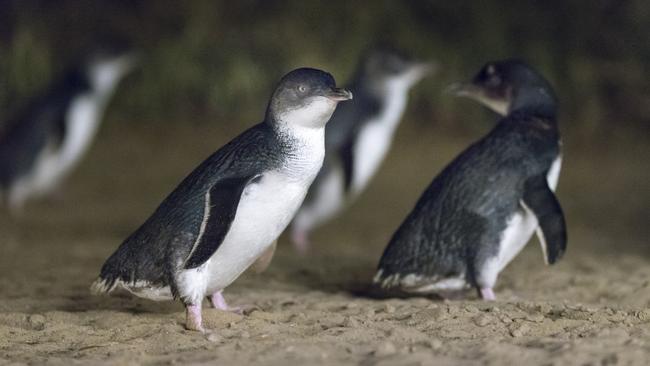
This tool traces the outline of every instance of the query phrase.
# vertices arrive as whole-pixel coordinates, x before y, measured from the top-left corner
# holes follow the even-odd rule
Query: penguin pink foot
[[[186,305],[186,329],[191,330],[198,331],[204,333],[205,331],[202,325],[202,320],[201,305]]]
[[[310,242],[308,234],[306,231],[292,231],[291,239],[294,245],[294,247],[299,254],[304,255],[308,253],[310,246]]]
[[[481,296],[483,300],[490,301],[495,301],[496,299],[496,297],[492,289],[493,288],[481,288],[480,291]]]
[[[219,291],[210,296],[209,298],[211,305],[216,309],[227,311],[235,313],[242,315],[244,314],[244,306],[231,307],[228,305],[223,295],[223,291]]]

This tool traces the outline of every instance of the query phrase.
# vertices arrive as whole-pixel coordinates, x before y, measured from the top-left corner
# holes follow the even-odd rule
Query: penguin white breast
[[[353,166],[352,189],[354,193],[358,193],[366,187],[369,181],[374,175],[385,157],[391,144],[395,130],[400,120],[406,105],[407,100],[408,84],[395,81],[395,85],[390,85],[384,101],[384,106],[379,114],[366,123],[360,131],[355,143],[353,157],[354,161]]]
[[[67,117],[67,133],[61,150],[60,157],[61,170],[65,170],[69,169],[75,165],[87,150],[97,131],[100,123],[100,116],[102,107],[102,103],[98,97],[93,94],[87,94],[74,100]]]
[[[209,274],[208,287],[208,292],[213,292],[224,288],[234,281],[242,272],[252,264],[285,229],[293,217],[303,200],[307,191],[308,184],[287,179],[286,175],[280,172],[271,172],[264,174],[261,181],[246,188],[238,206],[236,216],[228,233],[224,239],[222,244],[211,258],[208,267]]]
[[[538,226],[538,221],[534,213],[525,207],[525,205],[521,205],[521,209],[519,210],[508,220],[506,228],[502,234],[497,262],[494,266],[497,273],[504,269],[511,260],[523,249],[530,239]],[[547,181],[551,190],[554,191],[558,182],[561,166],[562,158],[560,154],[556,159],[551,166],[547,174]]]
[[[261,180],[246,187],[239,202],[236,214],[230,229],[219,248],[210,259],[207,267],[206,290],[210,293],[223,289],[231,283],[257,259],[279,236],[289,224],[302,203],[310,186],[322,165],[324,154],[324,128],[311,132],[301,131],[304,144],[297,146],[294,153],[280,169],[269,171],[263,174]]]
[[[548,184],[552,191],[555,191],[556,188],[558,183],[561,168],[562,162],[562,157],[563,156],[559,155],[552,164],[547,175],[547,180]]]

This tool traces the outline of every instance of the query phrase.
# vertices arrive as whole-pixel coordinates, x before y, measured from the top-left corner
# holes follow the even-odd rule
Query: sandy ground
[[[151,124],[128,126],[124,124],[106,126],[91,153],[54,199],[30,205],[21,219],[0,215],[0,364],[133,364],[398,365],[566,365],[645,365],[650,363],[650,250],[647,239],[650,195],[649,144],[612,142],[593,150],[572,143],[570,136],[565,139],[566,157],[558,194],[566,210],[570,231],[569,251],[563,261],[554,267],[545,267],[538,245],[534,240],[502,275],[496,289],[498,302],[481,302],[471,292],[466,300],[444,301],[423,298],[383,299],[373,298],[366,289],[384,245],[434,174],[476,135],[448,138],[426,129],[400,132],[394,150],[377,180],[347,214],[316,233],[314,251],[310,257],[295,256],[286,238],[282,237],[276,258],[266,274],[244,276],[225,292],[229,303],[254,305],[254,310],[243,316],[205,308],[205,325],[214,331],[207,335],[185,330],[181,303],[155,303],[126,296],[92,297],[87,290],[103,262],[127,234],[137,227],[181,178],[206,155],[233,135],[234,131],[201,125],[172,129]]]

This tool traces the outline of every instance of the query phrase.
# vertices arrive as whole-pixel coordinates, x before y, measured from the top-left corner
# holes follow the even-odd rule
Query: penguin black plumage
[[[208,295],[214,307],[228,309],[221,292],[255,261],[271,248],[277,238],[293,218],[322,164],[324,155],[324,127],[340,101],[352,99],[351,92],[337,88],[331,74],[316,69],[302,68],[290,72],[282,79],[271,97],[264,121],[252,127],[221,148],[190,173],[161,204],[147,221],[127,239],[105,263],[97,280],[92,287],[94,293],[109,292],[119,286],[138,296],[155,300],[181,299],[186,306],[188,329],[203,330],[201,318],[201,302]]]
[[[329,220],[339,213],[364,190],[386,156],[406,106],[409,89],[435,68],[433,64],[416,61],[398,51],[388,47],[376,47],[364,55],[349,86],[355,97],[353,101],[346,103],[336,110],[326,129],[326,159],[291,227],[293,244],[301,252],[306,252],[309,245],[308,235],[311,230]]]
[[[133,55],[123,46],[114,47],[110,46],[95,50],[81,64],[71,68],[43,94],[28,103],[24,111],[8,124],[8,129],[0,138],[0,188],[8,206],[13,213],[20,211],[28,199],[49,193],[65,178],[78,163],[89,147],[98,129],[105,108],[118,83],[128,71],[132,69],[134,62]]]
[[[549,83],[537,72],[522,61],[512,59],[487,63],[469,84],[457,84],[450,88],[457,95],[473,98],[504,116],[490,133],[464,151],[436,177],[420,198],[412,211],[394,234],[380,261],[374,282],[385,288],[395,287],[408,292],[443,294],[475,286],[485,300],[494,300],[493,289],[499,273],[518,254],[536,230],[548,265],[553,264],[564,255],[567,242],[566,225],[561,207],[553,192],[558,180],[561,161],[560,138],[557,123],[557,100]]]

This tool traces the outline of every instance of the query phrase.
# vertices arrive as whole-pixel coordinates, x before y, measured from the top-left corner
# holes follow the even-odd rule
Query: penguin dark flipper
[[[529,178],[524,185],[524,192],[522,203],[526,209],[531,211],[536,216],[539,223],[537,230],[537,234],[543,250],[546,264],[553,264],[562,257],[566,249],[567,243],[567,232],[565,219],[560,205],[555,195],[548,185],[546,175],[539,175]]]
[[[205,196],[205,205],[202,224],[198,235],[184,266],[185,269],[192,269],[200,266],[208,260],[217,250],[228,232],[235,217],[238,205],[242,194],[247,185],[257,178],[261,178],[261,175],[250,176],[224,179],[214,184],[207,192]]]

